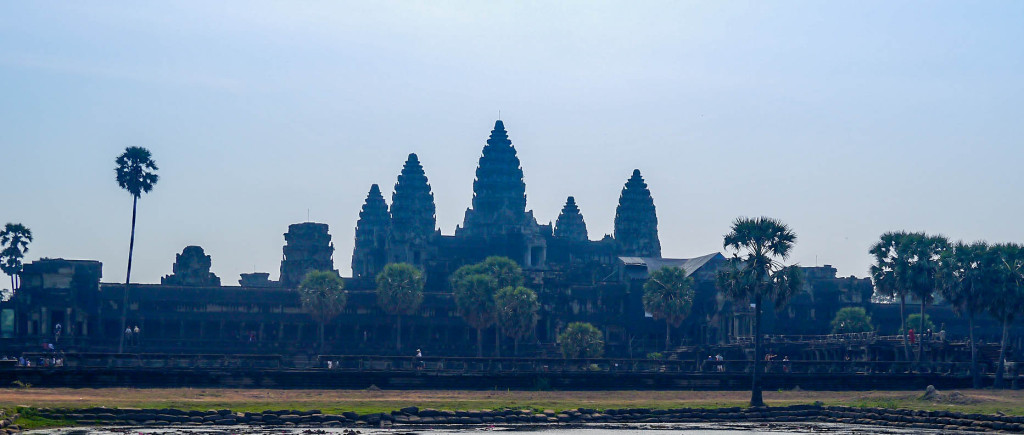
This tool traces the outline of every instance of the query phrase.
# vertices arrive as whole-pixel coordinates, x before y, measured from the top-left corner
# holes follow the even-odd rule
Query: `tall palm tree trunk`
[[[130,280],[134,242],[134,238],[136,226],[137,206],[138,196],[133,196],[133,207],[130,242],[125,285],[123,301],[122,306],[121,327],[118,332],[120,338],[118,352],[123,354],[125,342],[125,335],[123,332],[127,327],[127,307],[129,299],[128,297],[130,285]]]
[[[926,336],[925,331],[925,309],[926,305],[922,299],[920,306],[921,315],[919,324],[921,329],[918,332],[918,345],[916,361],[919,366],[922,360],[923,352],[923,346],[924,340]]]
[[[401,334],[402,336],[402,328],[401,323],[402,317],[400,314],[396,316],[397,320],[396,348],[400,352],[402,348]]]
[[[976,350],[974,334],[974,312],[968,312],[969,328],[969,342],[971,353],[971,363],[970,372],[972,379],[972,384],[973,388],[977,389],[981,388],[981,384],[979,374],[978,376],[977,363]]]
[[[482,328],[478,327],[477,328],[477,356],[478,358],[482,357]]]
[[[761,382],[762,359],[761,352],[761,314],[762,308],[761,306],[762,298],[759,294],[755,299],[754,328],[755,339],[754,340],[754,365],[752,377],[750,407],[760,407],[764,406],[762,395]]]
[[[500,328],[496,323],[495,326],[495,347],[494,354],[496,357],[500,357]]]
[[[518,336],[517,335],[514,339],[514,348],[513,353],[514,351],[514,356],[518,357],[519,354],[518,349],[519,341],[520,341]]]
[[[668,319],[666,319],[666,332],[665,347],[665,351],[667,352],[669,351],[671,346],[670,333],[670,324]]]
[[[1008,327],[1009,323],[1007,319],[1003,319],[1003,329],[998,362],[993,387],[999,389],[1003,387],[1003,375],[1005,368],[1005,352],[1008,333]]]
[[[906,326],[905,305],[905,295],[900,295],[900,307],[901,329],[903,338],[904,356],[909,359],[908,338],[908,334],[909,332]]]
[[[319,353],[322,354],[326,353],[324,349],[324,345],[325,341],[324,339],[325,331],[325,323],[327,322],[320,322],[319,327],[319,336],[320,340]]]

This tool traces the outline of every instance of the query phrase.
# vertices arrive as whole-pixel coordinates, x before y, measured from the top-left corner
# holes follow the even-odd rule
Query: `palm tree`
[[[644,291],[642,301],[644,309],[656,319],[664,319],[666,332],[665,343],[665,351],[669,350],[671,346],[670,333],[671,327],[678,327],[689,314],[693,304],[694,297],[693,280],[682,268],[665,266],[651,273],[643,287]]]
[[[497,317],[497,322],[504,333],[514,339],[514,355],[518,356],[518,344],[521,339],[532,334],[536,326],[539,303],[536,293],[528,288],[521,286],[517,287],[506,287],[498,291],[495,296],[495,301]]]
[[[388,313],[396,315],[397,319],[396,349],[400,351],[402,347],[401,340],[402,327],[401,326],[402,316],[416,312],[423,300],[424,277],[418,268],[408,263],[390,263],[376,277],[377,286],[376,291],[378,304]]]
[[[563,354],[565,358],[598,358],[602,356],[604,349],[604,342],[602,332],[591,324],[584,322],[571,322],[562,333],[558,335],[558,341],[561,346]]]
[[[513,260],[506,257],[496,256],[492,256],[487,258],[482,262],[477,265],[482,272],[493,277],[496,281],[499,288],[523,286],[524,278],[521,267]]]
[[[907,296],[913,296],[919,299],[922,319],[925,315],[925,310],[928,304],[934,301],[935,291],[940,285],[939,267],[941,254],[948,248],[948,240],[942,236],[933,236],[920,232],[911,233],[901,232],[886,232],[870,250],[875,259],[876,264],[871,267],[871,274],[879,293],[886,296],[900,298],[901,322],[904,317],[904,309]],[[920,362],[923,350],[923,341],[919,341],[915,361]],[[900,330],[906,331],[905,320]],[[906,338],[904,338],[905,353],[909,353],[906,349]]]
[[[22,224],[18,223],[7,223],[2,231],[0,230],[0,262],[0,270],[9,275],[11,279],[11,290],[14,291],[20,287],[20,279],[18,275],[22,269],[24,256],[28,251],[28,245],[33,239],[31,230]]]
[[[1005,368],[1005,352],[1008,335],[1008,327],[1018,313],[1024,312],[1024,248],[1016,244],[1000,244],[992,247],[999,265],[995,278],[993,292],[987,305],[988,312],[995,318],[1002,323],[1003,329],[997,370],[994,383],[994,388],[1002,388]]]
[[[764,299],[772,300],[777,310],[785,305],[791,297],[797,293],[802,285],[801,273],[796,266],[785,266],[779,261],[788,258],[796,240],[796,235],[787,225],[778,220],[766,217],[750,218],[741,217],[734,221],[731,232],[724,236],[724,247],[735,251],[733,259],[726,268],[718,273],[717,282],[719,289],[735,300],[754,301],[754,369],[752,375],[752,385],[751,406],[764,406],[760,378],[762,369],[761,340],[761,316]]]
[[[974,320],[976,314],[984,311],[988,296],[991,291],[991,284],[999,265],[995,260],[994,252],[984,241],[968,244],[958,242],[945,252],[940,259],[941,295],[948,301],[959,316],[966,316],[969,324],[969,341],[971,349],[971,365],[970,370],[974,388],[982,388],[977,366]]]
[[[522,269],[514,260],[500,256],[492,256],[479,263],[462,266],[451,275],[450,280],[453,292],[457,290],[457,283],[474,274],[481,274],[489,276],[494,279],[495,283],[491,297],[500,289],[508,287],[518,287],[523,285],[524,279]],[[500,356],[500,327],[495,327],[495,356]]]
[[[934,236],[921,234],[921,236],[914,237],[914,252],[916,259],[914,263],[914,285],[912,289],[912,294],[917,297],[920,303],[920,313],[922,319],[926,319],[925,311],[927,306],[934,302],[937,289],[941,287],[940,280],[940,256],[949,248],[949,242],[946,237],[939,235]],[[917,363],[921,362],[923,351],[923,340],[918,340]]]
[[[344,291],[344,281],[334,272],[315,270],[308,272],[298,287],[301,305],[319,325],[320,351],[324,351],[325,324],[342,312],[347,302],[347,297]]]
[[[908,264],[905,258],[904,240],[906,240],[907,232],[887,232],[882,235],[879,241],[871,247],[870,252],[875,258],[875,264],[870,267],[870,272],[876,291],[881,295],[899,300],[900,308],[901,330],[903,334],[904,355],[909,355],[906,332],[905,313],[906,298],[910,292],[905,277],[908,273]]]
[[[137,211],[137,202],[142,194],[150,192],[159,179],[155,171],[159,169],[152,158],[150,151],[142,147],[131,146],[126,148],[124,152],[117,157],[115,170],[117,183],[123,189],[129,192],[133,198],[133,206],[131,232],[126,279],[122,309],[122,319],[121,330],[125,330],[127,323],[127,310],[135,232]],[[119,345],[119,354],[124,348],[124,334],[119,334],[121,337]]]
[[[497,290],[497,282],[493,277],[483,274],[471,274],[453,282],[453,295],[459,315],[463,317],[466,322],[477,331],[477,357],[482,357],[482,334],[484,329],[494,324],[496,320],[495,303],[495,294]]]

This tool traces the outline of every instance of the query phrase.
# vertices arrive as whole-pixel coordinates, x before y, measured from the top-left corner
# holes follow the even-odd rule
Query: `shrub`
[[[596,358],[602,356],[604,344],[603,341],[603,334],[595,327],[589,323],[581,322],[574,322],[569,324],[565,330],[558,336],[561,346],[563,354],[566,358]]]

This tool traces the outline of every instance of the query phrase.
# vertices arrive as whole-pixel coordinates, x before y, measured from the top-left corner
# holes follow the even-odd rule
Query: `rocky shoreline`
[[[78,409],[48,408],[35,409],[33,413],[40,417],[58,420],[69,420],[83,426],[138,426],[157,427],[222,426],[235,425],[279,427],[415,427],[505,425],[528,426],[578,426],[647,423],[753,423],[762,422],[785,423],[834,423],[902,428],[931,429],[959,431],[991,431],[1024,432],[1024,417],[996,415],[966,414],[957,412],[835,406],[795,405],[785,407],[704,409],[700,408],[658,409],[635,408],[602,410],[581,408],[560,411],[546,410],[542,412],[515,409],[464,411],[450,411],[408,407],[386,413],[359,414],[352,412],[325,415],[318,410],[269,410],[261,412],[234,412],[230,410],[188,411],[173,409],[123,409],[99,407]],[[0,415],[0,432],[18,433],[17,415],[9,416]]]

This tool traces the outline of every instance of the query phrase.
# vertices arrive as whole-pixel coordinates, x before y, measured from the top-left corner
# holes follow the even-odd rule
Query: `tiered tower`
[[[588,241],[588,235],[586,225],[583,217],[577,205],[573,196],[569,196],[561,212],[556,221],[554,232],[555,237],[561,238],[573,241]]]
[[[622,254],[627,256],[650,257],[661,257],[661,247],[658,235],[656,209],[650,192],[639,170],[635,169],[621,192],[614,222],[614,236],[620,247]]]
[[[391,211],[391,229],[388,244],[389,262],[406,262],[418,265],[422,265],[426,258],[430,238],[436,232],[435,202],[428,180],[416,154],[410,154],[398,178],[392,198]]]
[[[285,288],[296,288],[308,272],[313,270],[332,271],[337,272],[333,266],[333,253],[334,249],[328,229],[328,225],[322,223],[307,222],[289,225],[288,232],[284,234],[286,241],[283,251],[283,257],[280,269],[280,285]]]
[[[387,264],[387,240],[391,225],[391,218],[388,211],[388,207],[377,184],[373,184],[360,211],[355,233],[355,241],[352,260],[352,270],[354,278],[373,278]]]
[[[466,235],[487,238],[521,231],[527,222],[525,184],[519,159],[501,120],[497,120],[480,157],[473,186],[474,195],[472,201],[472,207],[466,211],[463,228]]]
[[[188,246],[183,249],[182,253],[176,255],[175,263],[172,267],[172,274],[161,278],[161,285],[194,286],[210,286],[215,287],[221,285],[220,278],[211,272],[211,267],[212,263],[211,256],[206,255],[202,247],[198,246]]]

